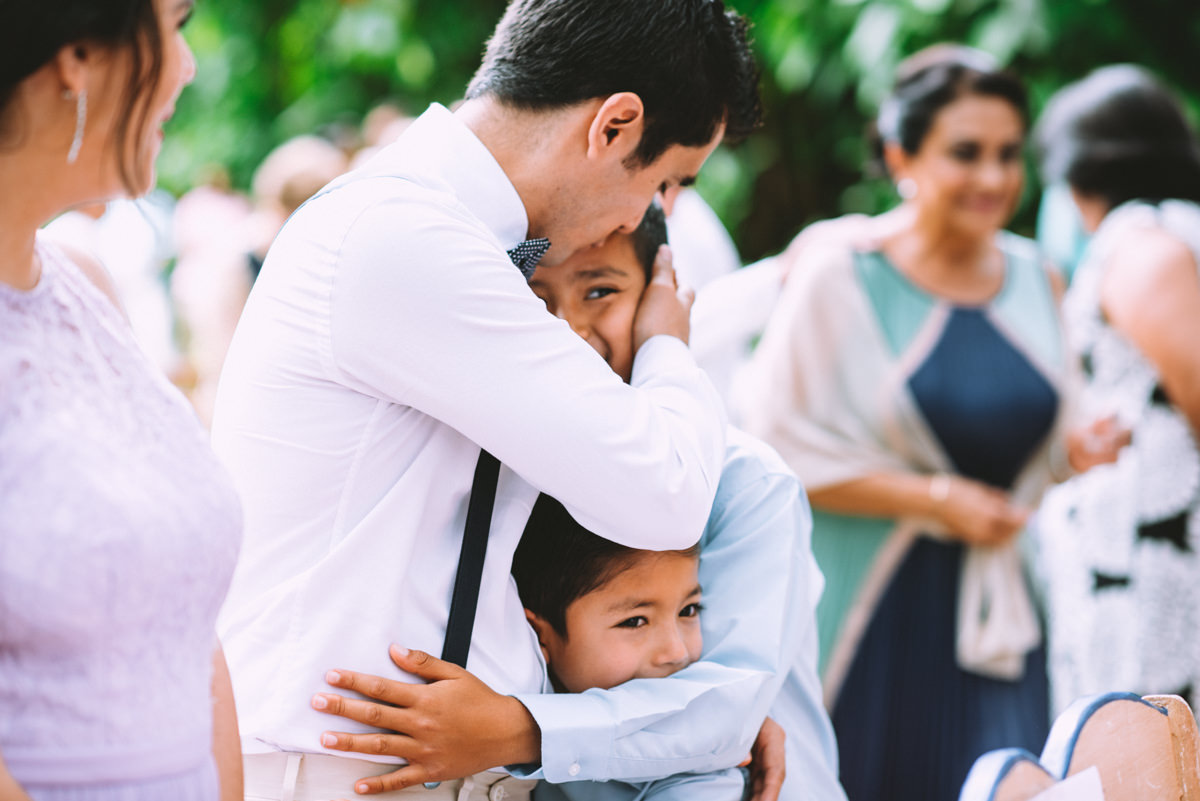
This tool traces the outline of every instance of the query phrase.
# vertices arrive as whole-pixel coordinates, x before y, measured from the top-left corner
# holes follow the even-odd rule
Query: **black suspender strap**
[[[442,659],[465,668],[469,652],[498,480],[499,461],[488,452],[481,450],[475,470],[469,501],[459,563],[454,586]]]

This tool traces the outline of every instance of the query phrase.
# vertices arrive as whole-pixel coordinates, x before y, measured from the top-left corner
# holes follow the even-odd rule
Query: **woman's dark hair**
[[[1132,65],[1115,65],[1097,69],[1082,80],[1064,87],[1050,99],[1034,133],[1046,182],[1064,181],[1082,194],[1101,198],[1112,208],[1131,200],[1158,201],[1173,198],[1200,201],[1200,149],[1178,102],[1148,71]]]
[[[560,503],[543,493],[538,497],[514,555],[512,571],[523,606],[546,620],[561,636],[566,637],[566,610],[573,601],[600,588],[628,567],[637,556],[646,552],[609,541],[591,532],[575,521]],[[665,552],[693,556],[699,555],[699,545],[687,550]]]
[[[149,104],[160,79],[163,57],[159,22],[153,0],[0,0],[0,142],[6,145],[19,140],[18,121],[10,119],[12,98],[21,83],[53,58],[61,48],[72,44],[101,46],[116,49],[129,48],[132,66],[116,117],[115,143],[121,180],[131,192],[136,190],[137,179],[127,161],[126,144],[132,134],[142,131],[148,122]]]
[[[919,151],[941,110],[958,99],[968,96],[994,97],[1007,101],[1017,112],[1027,128],[1029,123],[1028,99],[1024,84],[1012,74],[1002,70],[991,56],[975,49],[959,45],[941,44],[920,51],[901,62],[897,68],[895,81],[891,92],[881,105],[875,124],[874,139],[875,156],[886,175],[886,168],[883,164],[883,148],[887,142],[898,143],[906,153],[914,154]]]
[[[672,145],[701,146],[710,142],[722,121],[727,139],[733,141],[748,135],[761,121],[757,68],[749,47],[747,21],[716,0],[512,0],[489,41],[482,64],[468,87],[467,98],[490,95],[513,107],[526,110],[552,109],[625,91],[636,93],[644,103],[646,123],[630,166],[647,166]]]

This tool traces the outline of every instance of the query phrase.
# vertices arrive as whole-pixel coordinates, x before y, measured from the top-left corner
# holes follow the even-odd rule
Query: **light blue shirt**
[[[517,695],[542,728],[542,768],[527,775],[562,784],[540,786],[538,800],[567,798],[571,800],[741,798],[730,786],[741,777],[733,767],[746,757],[767,713],[786,730],[787,776],[781,798],[785,801],[845,801],[838,779],[836,746],[816,671],[817,643],[815,608],[824,584],[810,549],[812,521],[807,499],[797,479],[771,448],[732,428],[727,433],[727,452],[713,508],[701,542],[700,579],[703,590],[704,657],[669,678],[633,680],[610,690],[590,690],[580,694]],[[710,778],[714,786],[701,790]],[[627,782],[651,782],[641,787]]]

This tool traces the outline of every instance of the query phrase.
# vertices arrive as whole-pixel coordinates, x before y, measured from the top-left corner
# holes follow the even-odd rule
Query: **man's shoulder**
[[[304,246],[315,244],[332,252],[341,252],[349,242],[378,249],[395,255],[420,251],[427,255],[441,247],[454,248],[464,236],[481,239],[490,244],[495,239],[485,225],[466,209],[450,188],[435,181],[414,179],[407,176],[351,173],[326,187],[297,210],[281,230],[277,243]]]
[[[463,208],[449,186],[425,177],[351,172],[329,184],[302,205],[289,222],[319,219],[341,219],[348,225],[365,212],[381,206],[404,206],[423,216],[448,215],[461,218]],[[402,227],[405,220],[396,220]]]

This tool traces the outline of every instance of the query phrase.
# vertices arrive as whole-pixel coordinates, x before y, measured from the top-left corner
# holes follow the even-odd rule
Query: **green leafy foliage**
[[[865,168],[871,157],[865,130],[900,58],[924,46],[941,41],[962,41],[993,53],[1028,81],[1036,112],[1054,90],[1101,64],[1136,61],[1158,72],[1197,111],[1200,83],[1195,52],[1200,40],[1200,9],[1193,0],[730,0],[753,21],[767,116],[763,129],[741,146],[719,148],[701,175],[698,188],[731,229],[747,261],[778,250],[807,222],[852,211],[877,212],[896,202],[891,186]],[[247,186],[254,168],[273,146],[298,133],[348,131],[372,105],[389,98],[416,114],[432,101],[451,103],[461,95],[505,2],[496,0],[201,0],[187,35],[197,56],[198,77],[181,98],[159,165],[163,184],[177,193],[196,183],[216,165],[226,169],[236,186]],[[1033,221],[1033,203],[1026,202],[1014,225],[1027,232]],[[1036,197],[1032,173],[1029,198]]]

